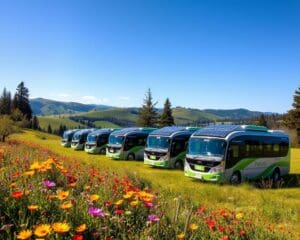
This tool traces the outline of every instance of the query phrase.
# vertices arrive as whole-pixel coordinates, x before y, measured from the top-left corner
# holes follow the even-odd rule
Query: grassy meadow
[[[137,223],[127,220],[121,224],[128,224],[133,228],[139,226],[139,232],[135,235],[129,232],[124,233],[112,223],[106,223],[106,226],[109,230],[104,237],[103,232],[100,238],[93,236],[97,239],[223,239],[298,239],[300,231],[300,197],[299,178],[294,175],[286,179],[282,187],[278,189],[258,188],[253,184],[245,183],[240,186],[221,185],[199,182],[184,176],[182,171],[158,169],[144,166],[142,162],[134,161],[117,161],[111,160],[101,155],[90,155],[82,151],[75,151],[60,146],[60,138],[55,136],[33,131],[24,131],[26,132],[14,135],[10,138],[26,145],[51,150],[51,153],[46,153],[35,159],[41,161],[47,159],[49,155],[53,154],[64,162],[74,174],[78,174],[77,169],[72,167],[71,163],[76,160],[83,172],[78,177],[78,184],[84,185],[87,177],[85,173],[86,169],[95,169],[120,178],[128,176],[135,181],[131,184],[142,191],[146,188],[156,197],[151,203],[157,207],[153,209],[141,208],[133,210],[129,205],[121,209],[136,214]],[[292,149],[291,173],[300,175],[300,149]],[[86,214],[81,214],[83,207],[87,204],[80,198],[81,205],[76,210],[83,222],[87,222],[90,229],[94,229],[105,223],[93,222]],[[113,201],[118,201],[122,196],[124,189],[113,195],[106,188],[98,190],[97,194]],[[50,216],[51,222],[67,220],[73,228],[80,222],[72,220],[72,214],[67,216],[57,211],[58,217]],[[36,226],[37,223],[26,223],[26,226]],[[70,232],[66,236],[74,238],[75,234]],[[85,237],[90,236],[92,230],[85,233]],[[82,191],[81,195],[88,195],[89,193]],[[52,239],[61,239],[56,236],[52,235]],[[110,215],[116,214],[108,209]],[[113,231],[116,235],[109,238]],[[157,221],[161,227],[155,225]],[[134,194],[139,194],[136,190]],[[41,220],[37,218],[39,224]],[[20,227],[15,230],[20,231]]]

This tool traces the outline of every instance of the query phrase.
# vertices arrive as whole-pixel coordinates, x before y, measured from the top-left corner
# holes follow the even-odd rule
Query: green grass
[[[117,125],[108,121],[95,121],[94,123],[97,129],[98,128],[119,128],[121,127]]]
[[[56,153],[66,156],[79,159],[84,162],[88,162],[96,165],[96,166],[110,169],[117,173],[131,173],[151,183],[153,189],[163,193],[170,199],[180,195],[184,198],[189,198],[198,205],[204,204],[210,207],[225,207],[231,209],[242,209],[246,211],[252,211],[259,215],[263,222],[270,222],[275,224],[284,223],[296,226],[294,227],[300,229],[299,219],[300,193],[300,188],[296,186],[291,186],[287,188],[273,189],[259,189],[247,183],[245,183],[237,187],[228,185],[222,185],[199,182],[191,179],[184,176],[182,171],[174,170],[157,169],[146,166],[141,162],[133,161],[115,161],[107,158],[101,155],[89,155],[82,151],[75,151],[71,149],[67,149],[60,146],[60,139],[51,135],[45,134],[41,137],[40,133],[33,131],[25,131],[26,133],[13,135],[12,138],[31,142],[50,149]],[[300,166],[300,149],[292,149],[291,173],[300,173],[299,164]]]
[[[54,117],[38,117],[40,127],[47,130],[48,125],[50,124],[52,129],[52,130],[59,129],[59,127],[61,124],[66,126],[68,128],[77,128],[79,124],[82,127],[84,127],[84,125],[78,123],[66,117],[60,118],[56,116],[52,116]]]

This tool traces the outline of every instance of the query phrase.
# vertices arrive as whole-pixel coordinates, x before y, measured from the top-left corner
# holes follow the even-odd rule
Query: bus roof
[[[195,136],[204,136],[217,137],[224,138],[230,134],[234,132],[248,132],[267,133],[280,136],[287,136],[282,132],[280,131],[268,130],[268,128],[262,126],[252,125],[212,125],[201,129],[197,131],[192,135]]]
[[[103,128],[101,129],[96,129],[90,133],[89,134],[89,135],[98,136],[104,134],[110,133],[114,131],[119,130],[118,128]]]
[[[156,128],[140,127],[129,127],[131,128],[126,128],[116,131],[112,132],[111,135],[124,136],[128,135],[126,134],[135,133],[148,133],[153,132],[151,131],[158,129]]]
[[[75,135],[85,134],[86,133],[91,132],[95,129],[82,129],[80,130],[75,132]]]
[[[152,134],[149,135],[169,136],[169,137],[176,133],[181,133],[186,134],[190,133],[191,134],[195,131],[199,129],[200,128],[192,127],[174,126],[169,126],[158,129],[150,133]]]

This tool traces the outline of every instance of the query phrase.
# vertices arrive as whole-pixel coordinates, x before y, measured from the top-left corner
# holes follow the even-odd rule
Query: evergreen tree
[[[262,126],[268,127],[267,126],[267,121],[264,114],[261,114],[259,117],[257,124],[257,125]]]
[[[29,92],[28,88],[25,87],[24,82],[21,82],[17,87],[15,95],[13,101],[13,108],[15,109],[19,109],[28,121],[29,120],[32,118],[32,110],[29,103]]]
[[[288,127],[292,129],[299,129],[300,127],[300,86],[295,92],[294,96],[294,100],[292,106],[294,107],[285,115],[284,120],[284,124]]]
[[[153,101],[152,94],[150,89],[148,89],[147,93],[146,91],[144,102],[138,116],[137,124],[138,126],[149,127],[153,127],[157,125],[157,113],[155,109],[155,104],[156,106],[157,102],[153,103]]]
[[[32,120],[32,129],[37,130],[39,129],[39,122],[37,117],[35,115]]]
[[[11,110],[12,106],[11,96],[10,92],[5,89],[7,88],[4,88],[2,95],[0,98],[0,114],[7,115],[11,114]]]
[[[161,115],[159,123],[160,127],[169,126],[175,125],[174,124],[174,117],[173,119],[172,113],[171,104],[168,98],[167,98],[164,104],[164,107],[162,115]]]
[[[52,134],[52,128],[50,124],[48,124],[47,131],[48,133]]]

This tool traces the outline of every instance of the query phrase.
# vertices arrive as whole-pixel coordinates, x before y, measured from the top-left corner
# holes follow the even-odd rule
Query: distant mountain
[[[204,112],[212,114],[219,117],[221,119],[226,120],[245,119],[253,118],[258,116],[262,114],[266,114],[270,115],[272,113],[265,113],[257,111],[252,111],[245,109],[241,108],[239,109],[224,110],[220,109],[207,109],[203,110]]]
[[[37,98],[33,99],[30,99],[30,104],[34,115],[49,115],[68,114],[72,114],[76,113],[87,112],[93,110],[102,110],[112,108],[109,106],[103,105],[89,104],[85,104],[73,102],[63,102],[52,100],[41,98]]]

